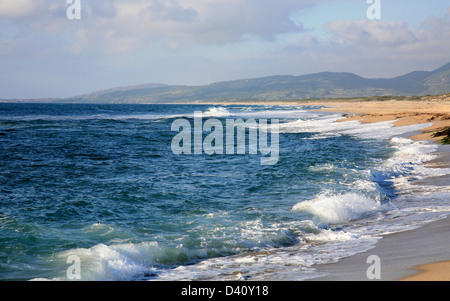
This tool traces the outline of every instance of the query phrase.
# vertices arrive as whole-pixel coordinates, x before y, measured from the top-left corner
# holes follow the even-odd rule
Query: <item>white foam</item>
[[[322,117],[312,118],[308,116],[306,119],[301,119],[294,121],[285,123],[280,126],[280,133],[297,133],[312,132],[321,133],[332,132],[341,130],[354,128],[360,124],[358,121],[353,121],[338,123],[336,121],[342,118],[340,115],[327,115]]]
[[[450,184],[447,186],[434,187],[431,183],[418,185],[416,181],[429,177],[433,177],[445,175],[450,173],[450,168],[435,168],[422,164],[436,158],[435,153],[439,147],[436,143],[432,143],[425,141],[415,141],[409,138],[395,137],[390,139],[390,143],[395,150],[393,155],[379,166],[378,176],[388,178],[392,184],[401,194],[410,193],[418,193],[440,191],[448,191],[450,188]]]
[[[228,109],[227,109],[223,107],[214,107],[202,113],[203,117],[226,117],[231,115],[231,114]]]
[[[89,248],[82,248],[74,249],[62,252],[57,255],[57,261],[63,262],[70,256],[75,255],[79,257],[82,264],[82,271],[81,279],[89,281],[95,280],[99,280],[103,281],[108,280],[128,280],[150,274],[155,274],[158,270],[153,267],[161,262],[176,262],[183,258],[200,258],[206,256],[206,250],[202,249],[194,250],[189,250],[181,245],[174,248],[166,248],[161,246],[156,242],[147,242],[136,244],[132,243],[116,244],[111,245],[99,244]],[[53,280],[66,280],[64,276]]]
[[[431,160],[437,157],[432,153],[437,150],[438,146],[424,141],[414,141],[408,138],[395,137],[390,140],[391,145],[397,150],[393,157],[387,161],[385,165],[388,167],[399,167],[405,164],[413,164],[417,165]]]
[[[289,133],[296,133],[307,132],[325,134],[327,136],[339,134],[342,135],[350,135],[364,139],[388,139],[397,136],[403,135],[407,133],[419,131],[432,125],[433,123],[417,124],[406,126],[401,126],[395,127],[394,124],[396,120],[370,123],[361,123],[358,121],[348,121],[338,122],[338,121],[344,118],[338,114],[328,114],[330,115],[318,116],[314,118],[300,119],[296,121],[285,123],[280,126],[280,132]]]
[[[307,116],[310,117],[316,116],[304,110],[294,109],[296,110],[273,110],[267,109],[269,110],[258,110],[247,112],[240,112],[236,115],[245,119],[253,118],[255,119],[259,119],[263,118],[268,119],[292,119],[303,118]]]
[[[336,166],[330,163],[317,163],[319,164],[309,166],[308,169],[313,172],[329,172],[334,171],[338,168]]]
[[[374,123],[362,124],[354,129],[350,129],[342,131],[343,134],[352,135],[365,139],[388,139],[395,136],[399,136],[408,133],[419,131],[432,125],[431,123],[410,125],[408,126],[403,126],[395,127],[394,124],[395,121],[387,121],[385,122],[378,122]]]
[[[310,118],[316,116],[316,115],[304,110],[299,109],[285,110],[274,110],[269,107],[263,110],[259,107],[254,109],[250,108],[242,109],[244,108],[240,108],[232,109],[234,108],[216,107],[212,107],[202,113],[202,117],[206,118],[215,117],[229,117],[233,116],[234,118],[253,119],[293,119],[297,118],[306,117]],[[193,116],[192,114],[186,116]]]
[[[354,193],[335,194],[327,193],[322,193],[312,200],[300,202],[293,206],[292,211],[307,211],[313,214],[319,219],[320,223],[331,224],[346,223],[350,221],[362,218],[372,213],[380,210],[381,206],[379,202],[368,198],[360,194]]]

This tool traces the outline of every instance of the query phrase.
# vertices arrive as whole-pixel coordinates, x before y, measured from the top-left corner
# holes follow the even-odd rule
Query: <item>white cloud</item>
[[[363,0],[359,10],[352,1],[319,0],[81,0],[81,20],[68,20],[65,13],[69,5],[65,0],[0,0],[0,64],[8,73],[0,74],[2,93],[9,89],[12,95],[21,91],[9,87],[12,82],[18,87],[27,80],[34,82],[34,77],[42,76],[42,83],[50,92],[58,84],[72,94],[75,88],[93,90],[99,85],[103,88],[116,85],[147,82],[184,83],[206,83],[212,81],[280,74],[303,74],[324,71],[343,71],[354,72],[364,76],[381,76],[399,75],[413,70],[437,67],[448,61],[450,50],[450,9],[424,11],[422,15],[407,19],[400,10],[397,18],[409,21],[367,20],[351,20],[357,18],[365,18],[367,6]],[[429,17],[421,25],[418,20],[434,13],[440,17]],[[65,86],[67,77],[75,83],[71,87]],[[337,21],[337,19],[350,19],[350,21]],[[353,15],[344,13],[354,10]],[[383,12],[389,11],[385,5]]]
[[[161,42],[170,45],[172,49],[178,49],[183,45],[214,45],[239,42],[249,36],[255,36],[262,39],[273,39],[276,35],[290,32],[301,31],[301,28],[290,19],[291,12],[298,8],[313,5],[314,1],[310,0],[299,1],[287,0],[281,1],[257,0],[205,0],[201,1],[179,0],[155,0],[149,1],[131,0],[129,1],[110,1],[103,6],[88,3],[84,7],[84,16],[78,25],[74,35],[79,50],[92,48],[105,50],[109,52],[124,52],[138,49],[152,43]]]
[[[377,46],[381,47],[386,46],[390,47],[413,43],[417,40],[414,33],[405,22],[385,21],[373,21],[365,19],[366,20],[354,20],[342,21],[340,20],[334,21],[328,24],[328,28],[336,35],[345,41],[356,44],[370,47]]]
[[[165,1],[153,0],[147,8],[153,19],[163,21],[185,22],[189,23],[194,21],[197,19],[198,13],[196,10],[191,7],[182,5],[176,1]]]
[[[305,56],[312,51],[320,54],[323,63],[327,61],[329,65],[335,65],[339,69],[357,73],[364,76],[375,77],[383,77],[391,75],[400,75],[415,70],[430,70],[448,62],[450,50],[450,14],[439,17],[433,16],[429,17],[423,22],[415,27],[403,22],[399,22],[379,20],[364,20],[334,21],[326,24],[332,35],[329,41],[323,42],[313,49],[307,49],[304,54]]]
[[[429,17],[419,26],[414,28],[403,22],[385,21],[356,20],[352,21],[334,21],[328,24],[328,28],[334,35],[334,40],[344,45],[351,45],[375,50],[381,53],[388,52],[401,55],[415,54],[427,56],[444,52],[450,53],[450,14],[443,17]]]
[[[65,0],[0,0],[0,16],[10,16],[21,32],[21,38],[45,36],[52,39],[63,39],[65,44],[72,42],[71,52],[80,53],[126,53],[157,44],[168,45],[168,49],[180,49],[191,46],[220,45],[236,43],[252,38],[273,41],[278,35],[302,31],[301,22],[291,20],[292,11],[313,6],[321,1],[305,0],[195,0],[119,0],[81,1],[81,20],[69,21],[66,17],[66,10],[69,6]],[[22,21],[21,16],[34,16]]]
[[[47,0],[0,0],[0,17],[14,18],[19,17],[26,17],[34,15],[37,13],[42,11],[45,7]]]

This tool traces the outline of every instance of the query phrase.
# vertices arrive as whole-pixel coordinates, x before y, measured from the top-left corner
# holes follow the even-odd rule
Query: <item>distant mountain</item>
[[[80,96],[81,98],[86,97],[90,98],[100,96],[106,94],[121,92],[125,92],[133,90],[146,89],[150,89],[162,87],[166,87],[168,85],[156,83],[147,83],[149,84],[144,84],[133,86],[129,86],[112,88],[104,90],[102,90],[87,94]]]
[[[434,95],[450,93],[450,63],[433,71],[416,71],[398,77],[387,79],[380,78],[372,79],[366,78],[350,73],[325,72],[299,76],[276,76],[220,82],[202,86],[193,86],[150,84],[130,87],[110,89],[89,94],[51,101],[57,102],[106,103],[182,103],[240,100],[284,100],[322,98],[337,98],[383,96],[413,96]]]

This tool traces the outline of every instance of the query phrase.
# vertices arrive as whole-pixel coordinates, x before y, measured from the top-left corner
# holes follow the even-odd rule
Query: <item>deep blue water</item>
[[[312,235],[323,233],[339,234],[351,221],[380,218],[397,197],[398,191],[391,180],[395,176],[391,170],[379,167],[394,155],[396,149],[389,140],[366,138],[340,132],[323,136],[323,130],[306,130],[296,123],[323,120],[324,127],[329,126],[327,114],[306,112],[306,108],[286,106],[137,105],[24,104],[0,104],[0,280],[65,279],[69,264],[66,259],[71,253],[81,258],[81,277],[86,280],[132,280],[177,279],[178,270],[197,266],[210,260],[225,260],[250,254],[285,250],[308,245]],[[193,124],[193,111],[203,111],[204,119],[217,118],[222,121],[232,118],[279,119],[281,128],[279,136],[279,159],[276,165],[260,165],[261,154],[175,155],[171,149],[171,141],[177,133],[170,129],[175,119],[184,118]],[[197,272],[180,277],[192,279],[220,279],[224,275]],[[326,214],[327,208],[297,205],[315,201],[318,206],[323,199],[332,216]],[[246,269],[250,279],[252,272],[251,265]]]

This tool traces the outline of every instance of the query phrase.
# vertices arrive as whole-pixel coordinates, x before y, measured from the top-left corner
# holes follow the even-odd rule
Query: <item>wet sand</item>
[[[387,235],[378,242],[373,249],[343,259],[337,263],[318,266],[317,271],[321,273],[327,273],[328,275],[320,278],[310,279],[316,281],[370,281],[379,280],[383,281],[410,280],[408,277],[418,277],[422,280],[446,279],[450,280],[450,270],[445,268],[449,266],[450,254],[450,217],[440,221],[431,223],[420,228],[403,232]],[[368,279],[367,272],[373,262],[366,263],[370,255],[375,255],[379,257],[380,261],[380,279]],[[427,274],[420,275],[421,265],[435,263],[434,265],[427,265]]]

